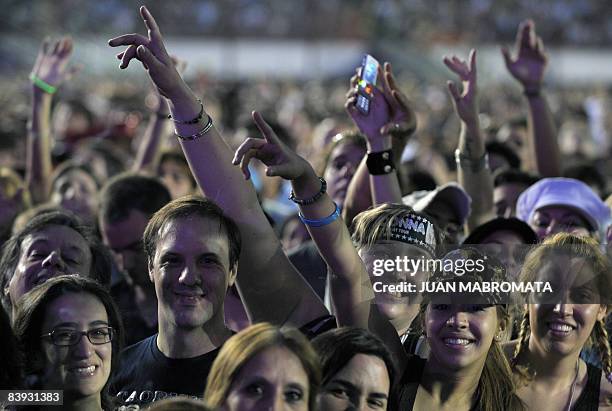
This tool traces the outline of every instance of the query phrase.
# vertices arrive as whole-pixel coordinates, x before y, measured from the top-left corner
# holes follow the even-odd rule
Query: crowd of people
[[[147,99],[151,113],[145,130],[132,147],[94,132],[92,114],[75,103],[54,106],[55,94],[77,71],[69,64],[74,45],[69,37],[43,43],[30,75],[31,87],[24,176],[10,166],[0,167],[0,302],[0,390],[63,390],[62,409],[73,410],[447,410],[612,410],[612,355],[607,318],[612,304],[612,218],[605,174],[596,165],[568,163],[544,83],[548,57],[532,20],[519,24],[515,48],[501,50],[508,72],[521,88],[525,119],[500,122],[496,130],[482,114],[476,52],[443,58],[451,79],[447,85],[452,111],[461,126],[457,138],[444,144],[426,137],[445,122],[413,102],[434,97],[412,96],[404,91],[389,62],[378,67],[376,84],[364,88],[361,66],[347,82],[341,106],[346,118],[325,119],[317,128],[303,127],[301,140],[276,121],[288,113],[260,112],[254,97],[250,121],[234,134],[216,127],[215,110],[182,78],[184,63],[169,54],[157,22],[146,6],[139,9],[147,34],[123,34],[108,41],[109,47],[124,47],[117,55],[120,70],[139,63],[154,87]],[[552,293],[524,289],[521,296],[498,290],[461,294],[447,287],[455,281],[465,284],[550,284]],[[225,130],[238,129],[233,107],[222,106]],[[441,261],[445,269],[422,265],[411,272],[399,262]],[[605,140],[605,112],[591,126]],[[300,130],[300,112],[315,109],[295,106],[291,118]],[[467,260],[480,262],[478,273],[463,272]],[[220,105],[246,103],[228,92]],[[53,406],[33,401],[27,405],[10,402],[8,408]],[[263,88],[251,90],[269,100],[274,93]],[[368,97],[369,109],[364,111],[356,102]],[[591,114],[606,107],[591,100]],[[597,157],[605,162],[609,156],[602,146]],[[517,103],[488,102],[499,109]],[[128,122],[117,134],[134,132]],[[400,284],[420,291],[397,291]],[[450,167],[445,154],[455,148]]]

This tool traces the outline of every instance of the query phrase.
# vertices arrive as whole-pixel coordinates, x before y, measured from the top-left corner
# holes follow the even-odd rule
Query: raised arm
[[[321,189],[321,183],[311,165],[281,142],[274,132],[258,113],[254,112],[253,117],[264,139],[248,138],[237,150],[232,163],[240,166],[245,176],[249,177],[248,164],[252,158],[257,158],[267,166],[266,176],[278,176],[291,181],[295,197],[303,201],[300,205],[301,217],[318,249],[333,274],[331,278],[331,292],[336,310],[335,314],[339,326],[356,326],[370,329],[382,338],[396,355],[400,368],[404,368],[406,357],[396,332],[390,323],[379,315],[373,302],[373,289],[365,267],[353,245],[347,228],[340,215],[338,207]]]
[[[72,54],[73,46],[71,38],[65,37],[52,43],[47,38],[43,42],[30,76],[32,83],[32,107],[31,116],[28,122],[28,128],[26,178],[26,184],[35,204],[46,201],[50,190],[50,176],[52,171],[51,156],[51,129],[50,122],[52,98],[59,86],[76,72],[79,68],[68,68],[68,63]]]
[[[154,173],[158,165],[160,152],[164,146],[164,139],[170,131],[168,119],[169,109],[164,97],[160,95],[155,86],[150,96],[152,97],[152,112],[146,129],[138,149],[132,169],[135,172],[146,170]],[[186,63],[180,60],[175,57],[171,56],[172,60],[179,72],[183,72]],[[118,56],[122,56],[122,52]]]
[[[223,209],[240,227],[243,243],[238,272],[238,287],[252,322],[267,321],[282,325],[301,326],[328,313],[323,304],[289,261],[283,252],[279,241],[264,215],[251,184],[245,180],[240,170],[232,166],[233,152],[212,125],[212,121],[203,106],[180,76],[165,48],[161,34],[153,17],[144,6],[139,10],[148,30],[148,36],[133,34],[123,35],[109,41],[110,46],[128,46],[121,56],[122,60],[121,67],[125,68],[134,57],[142,62],[150,77],[162,96],[167,99],[177,135],[181,135],[180,142],[193,174],[205,195],[219,204]]]
[[[399,165],[402,152],[409,137],[416,128],[416,117],[406,97],[398,88],[389,63],[384,63],[384,70],[379,73],[382,87],[376,89],[372,110],[366,117],[354,107],[357,93],[358,74],[352,77],[345,107],[355,124],[366,137],[368,153],[362,161],[349,187],[347,195],[347,206],[343,213],[343,217],[350,221],[360,212],[373,204],[378,205],[384,203],[401,203],[402,195],[397,173],[395,168],[391,168],[389,172],[378,174],[372,174],[367,165],[368,157],[374,162],[385,162],[384,155],[388,156],[393,164]],[[353,199],[366,193],[371,193],[371,198],[366,207],[354,207],[359,203]]]
[[[537,36],[535,30],[535,25],[530,19],[521,23],[518,30],[515,49],[516,57],[512,57],[510,51],[504,47],[502,51],[506,66],[511,75],[521,84],[529,108],[528,121],[528,144],[531,150],[530,154],[535,156],[536,171],[544,177],[555,177],[561,175],[561,160],[560,151],[557,139],[557,130],[547,101],[542,91],[542,84],[547,61],[542,39]]]
[[[447,83],[453,102],[454,109],[461,121],[461,128],[458,147],[455,154],[457,165],[459,183],[472,199],[472,210],[467,223],[468,230],[471,230],[493,215],[493,183],[487,161],[485,147],[479,121],[479,109],[477,87],[476,50],[471,50],[469,57],[469,64],[456,56],[445,57],[443,61],[450,70],[457,74],[462,82],[463,89],[460,93],[457,87],[451,80]]]

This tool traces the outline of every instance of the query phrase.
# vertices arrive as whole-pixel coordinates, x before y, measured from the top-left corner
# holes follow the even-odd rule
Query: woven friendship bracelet
[[[51,85],[46,82],[38,77],[33,73],[31,73],[29,78],[35,86],[47,93],[49,94],[53,94],[57,91],[57,87]]]

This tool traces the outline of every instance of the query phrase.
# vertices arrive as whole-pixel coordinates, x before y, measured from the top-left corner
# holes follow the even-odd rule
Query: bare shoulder
[[[502,344],[502,349],[504,353],[508,359],[511,359],[518,344],[518,339],[517,339]]]
[[[612,383],[607,379],[605,374],[603,372],[600,383],[600,387],[599,410],[603,410],[612,411]]]

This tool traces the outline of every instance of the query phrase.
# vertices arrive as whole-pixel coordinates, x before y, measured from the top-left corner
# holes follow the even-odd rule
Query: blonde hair
[[[364,247],[373,245],[378,241],[391,239],[391,230],[394,225],[397,218],[409,213],[417,216],[424,217],[428,220],[434,222],[426,214],[414,211],[410,206],[392,203],[385,203],[362,212],[355,217],[351,226],[352,238],[354,244],[358,249]],[[438,227],[433,223],[436,244],[441,244],[441,233]]]
[[[309,379],[309,387],[308,398],[309,410],[315,411],[316,397],[321,378],[319,361],[318,357],[310,343],[302,333],[296,329],[281,329],[268,323],[261,323],[251,326],[234,335],[225,342],[213,364],[208,377],[204,396],[207,406],[213,409],[222,407],[228,396],[235,379],[243,367],[260,352],[267,348],[278,346],[287,348],[298,357]],[[282,367],[282,363],[273,365]]]
[[[559,233],[546,239],[543,243],[528,254],[520,274],[520,281],[526,282],[535,281],[539,271],[544,263],[549,261],[550,254],[562,252],[571,256],[584,259],[590,263],[596,276],[596,286],[600,295],[609,297],[612,293],[612,268],[606,256],[601,252],[597,241],[589,237],[575,235],[567,233]],[[521,322],[517,344],[512,359],[513,368],[519,381],[523,383],[532,379],[534,374],[529,365],[523,366],[518,366],[518,358],[527,350],[531,335],[529,311],[525,309]],[[596,321],[586,345],[596,347],[599,353],[604,373],[608,376],[612,373],[612,353],[604,320]],[[608,311],[612,306],[608,303],[604,304]]]

